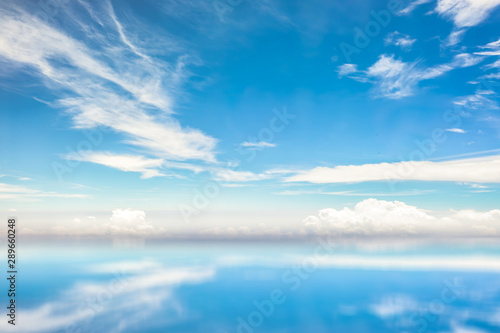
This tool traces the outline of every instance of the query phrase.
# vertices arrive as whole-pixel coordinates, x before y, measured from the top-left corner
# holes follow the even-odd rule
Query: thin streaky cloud
[[[416,0],[412,2],[408,5],[408,6],[398,12],[398,15],[407,15],[414,11],[418,6],[434,1],[432,0]]]
[[[385,197],[408,196],[415,196],[437,192],[434,190],[420,190],[400,192],[374,193],[363,193],[351,191],[339,191],[335,192],[321,191],[310,191],[290,190],[286,190],[288,191],[277,192],[273,194],[280,195],[287,195],[291,196],[300,195],[319,195],[340,196],[344,196],[377,197]]]
[[[500,183],[500,174],[498,171],[500,167],[500,155],[440,162],[422,161],[410,161],[391,163],[368,164],[358,165],[344,165],[333,167],[317,167],[311,170],[303,171],[284,179],[287,182],[334,183],[351,183],[373,181],[400,181],[404,180],[423,181],[473,182],[476,183]]]
[[[250,148],[262,149],[263,148],[269,148],[276,147],[276,144],[274,143],[267,142],[263,141],[257,142],[252,142],[246,141],[242,143],[241,142],[240,146]]]
[[[69,160],[89,162],[106,166],[127,172],[137,172],[142,174],[141,178],[145,179],[154,177],[167,176],[159,171],[165,161],[161,159],[150,159],[137,155],[120,155],[108,153],[90,153],[83,155],[67,155],[65,158]]]
[[[447,156],[434,158],[428,159],[431,161],[453,160],[460,158],[467,157],[482,155],[486,155],[483,157],[487,157],[489,155],[494,155],[494,153],[500,153],[500,149],[494,149],[490,150],[486,150],[469,153],[460,154]]]
[[[37,189],[33,189],[17,185],[8,184],[4,183],[0,183],[0,199],[6,200],[25,201],[37,201],[41,198],[62,198],[87,199],[91,197],[89,195],[81,194],[60,193],[54,192],[42,191]]]
[[[448,128],[450,129],[445,129],[445,131],[450,132],[462,134],[465,134],[466,132],[465,130],[458,128]]]

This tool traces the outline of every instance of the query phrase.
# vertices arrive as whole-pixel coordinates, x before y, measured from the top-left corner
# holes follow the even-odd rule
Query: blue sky
[[[28,2],[2,5],[0,47],[2,112],[0,188],[2,210],[26,216],[29,232],[60,232],[102,230],[121,219],[138,222],[159,231],[180,230],[193,220],[189,227],[213,233],[299,231],[317,211],[329,207],[336,212],[350,211],[352,221],[383,212],[380,219],[385,220],[398,206],[413,217],[432,211],[432,219],[448,218],[463,224],[465,216],[486,233],[497,233],[498,225],[484,225],[479,221],[500,222],[498,207],[500,172],[498,85],[500,45],[499,34],[500,0],[380,1],[171,1],[160,2],[106,1]]]

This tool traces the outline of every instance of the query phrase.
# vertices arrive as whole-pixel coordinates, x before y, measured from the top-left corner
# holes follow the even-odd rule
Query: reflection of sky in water
[[[435,248],[431,250],[363,251],[335,249],[335,253],[315,252],[318,246],[247,244],[180,244],[134,248],[51,246],[45,245],[26,249],[20,265],[17,332],[294,332],[500,332],[500,251],[496,248],[464,248],[452,251],[448,248]],[[0,325],[4,332],[5,319]]]

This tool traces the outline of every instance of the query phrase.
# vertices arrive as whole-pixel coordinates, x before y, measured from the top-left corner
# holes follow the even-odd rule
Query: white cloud
[[[368,78],[366,76],[363,71],[359,71],[356,64],[344,64],[339,66],[338,67],[338,77],[341,78],[345,76],[354,80],[361,82],[368,82]]]
[[[18,178],[19,180],[24,181],[28,181],[33,180],[31,178],[27,177],[22,177]]]
[[[121,209],[116,209],[112,211],[112,215],[110,219],[110,223],[104,224],[105,229],[113,234],[148,234],[156,232],[155,228],[148,222],[146,220],[146,214],[143,210]]]
[[[454,29],[448,39],[448,45],[454,45],[460,42],[467,28],[478,25],[483,22],[494,9],[500,4],[500,0],[438,0],[435,10],[438,14],[453,21],[454,23]]]
[[[240,146],[244,147],[257,149],[268,148],[276,147],[276,144],[268,142],[263,141],[257,142],[249,142],[248,141],[241,143]]]
[[[484,21],[491,12],[494,9],[500,4],[500,0],[439,0],[435,10],[442,16],[452,20],[457,28],[471,27],[479,24]]]
[[[498,104],[494,101],[484,96],[487,95],[491,95],[488,93],[484,93],[487,91],[482,91],[478,90],[475,94],[466,96],[458,97],[454,102],[454,104],[459,106],[465,110],[478,110],[497,109],[499,108]]]
[[[500,54],[500,39],[496,41],[489,43],[481,47],[484,51],[479,52],[475,52],[475,54],[485,56],[494,56],[496,60]],[[482,76],[481,79],[500,79],[500,73],[498,70],[500,67],[500,59],[492,63],[488,64],[483,67],[484,70],[496,69],[496,72],[490,73]],[[491,94],[495,94],[492,91]]]
[[[458,128],[452,128],[444,130],[446,131],[456,133],[465,134],[466,132],[465,130]]]
[[[382,235],[416,235],[423,236],[427,235],[442,236],[495,236],[500,235],[500,209],[483,212],[472,210],[449,211],[445,217],[437,217],[437,214],[397,201],[385,201],[371,198],[361,201],[352,209],[345,207],[340,210],[329,208],[320,210],[317,216],[309,216],[303,221],[311,232],[318,234],[351,235],[363,235],[367,236]]]
[[[419,6],[423,4],[429,3],[430,2],[434,0],[416,0],[412,2],[408,5],[408,6],[398,12],[398,15],[405,15],[409,14],[415,9]]]
[[[319,167],[306,171],[299,172],[285,179],[285,181],[290,182],[331,183],[347,183],[373,181],[407,180],[430,181],[441,181],[464,182],[487,183],[500,183],[500,155],[438,162],[424,161],[411,161],[391,163],[368,164],[360,165],[350,165],[331,167]]]
[[[489,56],[496,56],[500,55],[500,38],[499,40],[487,44],[483,46],[481,46],[481,48],[486,49],[488,49],[488,51],[475,52],[475,54]],[[494,67],[498,67],[495,65],[491,66]]]
[[[59,15],[62,20],[68,20],[67,26],[77,27],[83,36],[77,40],[71,37],[64,31],[48,24],[20,9],[3,9],[0,18],[0,29],[4,31],[0,37],[0,57],[13,66],[35,68],[29,72],[37,76],[59,97],[55,104],[65,109],[72,116],[76,128],[87,128],[105,126],[125,135],[128,143],[142,148],[160,158],[175,160],[199,160],[214,163],[216,140],[198,130],[181,126],[173,117],[173,96],[179,95],[180,86],[187,80],[189,74],[186,68],[190,61],[187,52],[181,54],[178,47],[171,46],[167,51],[176,59],[168,63],[147,56],[147,51],[134,44],[126,35],[126,28],[118,20],[109,2],[103,2],[100,9],[93,12],[93,17],[97,24],[92,24],[80,19],[82,13],[79,3],[67,4],[64,15]],[[120,38],[113,38],[114,34],[109,32],[115,32]],[[164,43],[170,46],[174,43]]]
[[[407,51],[411,50],[411,49],[413,45],[416,41],[416,39],[411,39],[409,35],[403,34],[396,31],[387,35],[384,41],[386,45],[395,45],[401,47],[402,50]]]
[[[376,63],[375,63],[365,71],[354,71],[355,67],[351,67],[347,76],[352,79],[364,82],[360,79],[374,83],[376,95],[393,99],[397,99],[413,95],[420,82],[438,77],[454,69],[473,66],[482,61],[482,57],[464,53],[455,56],[450,63],[424,68],[418,61],[407,63],[393,57],[395,55],[381,55]]]
[[[42,200],[39,198],[51,198],[49,197],[58,198],[89,198],[89,195],[77,194],[70,194],[51,192],[47,192],[39,190],[32,189],[21,186],[8,184],[4,183],[0,183],[0,199],[7,200],[32,201],[37,201]]]
[[[84,161],[104,165],[113,168],[128,172],[138,172],[142,174],[141,178],[145,179],[160,176],[166,176],[157,170],[162,167],[164,163],[164,159],[148,159],[142,156],[132,155],[118,155],[107,153],[90,153],[83,155],[67,155],[66,158],[72,160]]]
[[[350,74],[354,73],[358,71],[357,66],[356,64],[351,64],[345,63],[347,64],[340,65],[338,68],[338,73],[339,77],[346,76]]]
[[[229,169],[225,169],[222,168],[218,169],[214,169],[211,171],[214,175],[216,180],[230,182],[240,182],[255,181],[267,179],[271,179],[272,175],[268,173],[264,173],[258,174],[248,171],[240,171]]]
[[[11,212],[17,212],[17,209],[12,208],[7,211]]]
[[[458,44],[462,39],[466,31],[466,29],[460,29],[456,30],[453,30],[448,37],[447,42],[446,44],[449,46]]]

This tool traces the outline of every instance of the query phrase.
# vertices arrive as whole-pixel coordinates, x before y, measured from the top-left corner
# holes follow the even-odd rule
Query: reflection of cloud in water
[[[173,290],[177,285],[202,283],[212,279],[215,275],[215,270],[211,268],[165,268],[153,261],[146,262],[135,262],[111,263],[107,265],[96,265],[91,271],[109,274],[113,272],[112,276],[103,281],[101,276],[92,275],[93,281],[79,281],[71,288],[63,292],[57,300],[48,302],[36,308],[20,311],[18,326],[18,332],[104,332],[120,332],[138,323],[151,317],[161,311],[162,321],[171,322],[184,318],[186,314],[180,302],[176,300]]]
[[[427,325],[425,332],[455,333],[479,330],[494,332],[499,330],[500,296],[500,248],[491,245],[455,247],[411,246],[406,250],[399,247],[337,247],[331,251],[316,251],[318,244],[242,244],[177,243],[158,246],[146,246],[139,251],[135,249],[60,247],[55,251],[45,250],[46,260],[52,262],[53,275],[43,271],[33,271],[42,259],[39,252],[27,251],[25,267],[35,273],[26,275],[22,291],[25,298],[19,301],[17,332],[99,333],[118,332],[129,333],[168,332],[237,332],[238,318],[248,319],[257,309],[256,304],[265,304],[274,289],[282,290],[285,301],[275,305],[273,311],[254,332],[350,332],[361,333],[384,332],[415,332]],[[5,331],[6,323],[0,323],[0,331]]]

